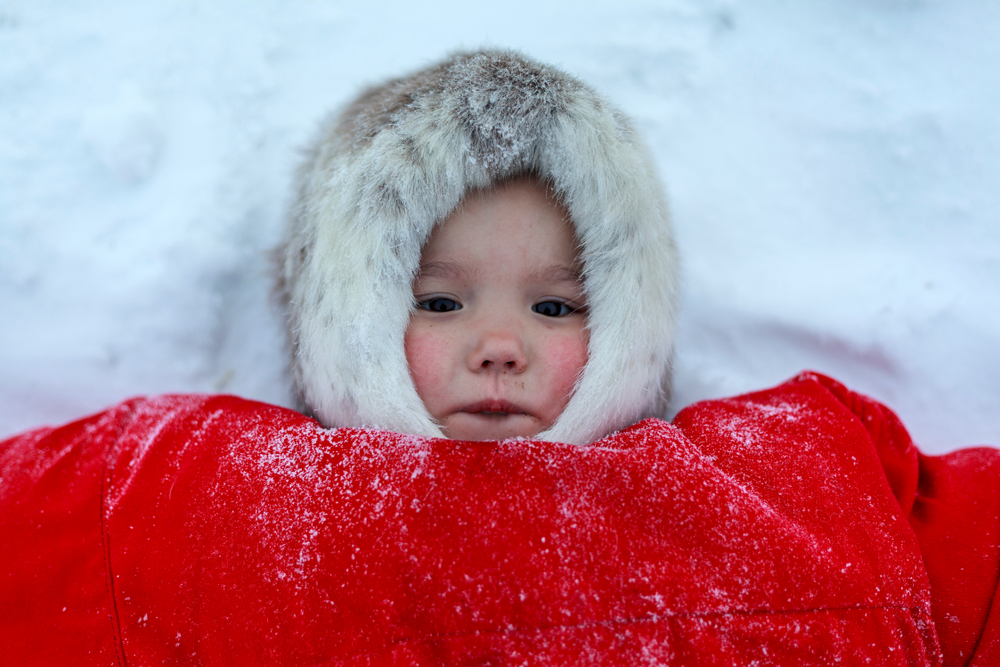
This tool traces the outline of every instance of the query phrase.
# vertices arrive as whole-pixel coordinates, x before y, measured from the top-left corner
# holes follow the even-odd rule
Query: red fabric
[[[360,430],[325,430],[295,412],[232,397],[179,396],[136,400],[62,428],[35,431],[0,444],[0,665],[196,664],[431,665],[855,664],[930,665],[947,664],[996,665],[1000,654],[1000,612],[997,600],[1000,453],[986,449],[922,458],[891,411],[819,375],[805,374],[773,390],[688,407],[670,424],[651,419],[587,448],[536,442],[466,443]]]
[[[971,448],[936,457],[923,455],[917,450],[897,416],[883,405],[819,374],[802,374],[820,382],[864,424],[877,450],[888,480],[917,538],[931,583],[933,615],[947,666],[969,665],[975,667],[1000,665],[1000,561],[1000,452],[992,448]]]

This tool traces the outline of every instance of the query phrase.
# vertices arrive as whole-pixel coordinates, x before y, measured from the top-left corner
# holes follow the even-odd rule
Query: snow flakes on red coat
[[[681,412],[673,425],[651,419],[588,447],[526,441],[470,443],[360,430],[325,430],[295,412],[231,397],[142,398],[59,429],[36,431],[0,444],[0,575],[5,591],[0,617],[3,664],[644,665],[862,664],[939,665],[939,633],[947,664],[996,659],[999,620],[989,609],[996,591],[1000,457],[994,449],[921,458],[891,411],[820,376],[806,374],[778,388],[732,399],[700,403]]]

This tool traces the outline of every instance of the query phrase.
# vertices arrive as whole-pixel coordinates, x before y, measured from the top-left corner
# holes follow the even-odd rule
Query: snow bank
[[[291,401],[278,318],[269,305],[269,249],[278,241],[295,153],[321,117],[366,83],[428,63],[453,49],[487,44],[512,47],[561,65],[605,92],[635,118],[653,146],[672,200],[686,276],[674,404],[773,385],[806,367],[822,371],[893,406],[925,449],[935,452],[984,441],[1000,444],[1000,116],[1000,7],[969,0],[853,0],[817,3],[692,1],[606,3],[386,3],[376,11],[362,2],[136,3],[114,0],[72,5],[47,0],[0,3],[0,436],[43,423],[63,422],[135,394],[220,390],[287,405]]]

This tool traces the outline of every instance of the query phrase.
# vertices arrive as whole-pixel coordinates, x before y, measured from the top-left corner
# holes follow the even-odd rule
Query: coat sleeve
[[[830,378],[814,373],[805,373],[799,379],[818,381],[861,421],[869,433],[894,493],[917,538],[931,584],[932,612],[947,666],[969,665],[975,667],[1000,664],[1000,598],[997,594],[1000,577],[1000,450],[984,447],[965,449],[940,456],[927,456],[919,452],[897,416],[882,404],[850,390]]]

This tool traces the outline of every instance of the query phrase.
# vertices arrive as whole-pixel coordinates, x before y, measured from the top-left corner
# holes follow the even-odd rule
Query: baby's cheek
[[[551,370],[552,386],[555,396],[560,402],[559,411],[561,412],[570,398],[570,394],[578,377],[588,360],[588,338],[585,330],[578,334],[561,336],[552,341],[549,357],[553,363]]]
[[[448,353],[450,346],[448,339],[429,326],[411,325],[404,338],[404,347],[409,370],[419,396],[432,415],[436,416],[435,411],[436,404],[443,398],[442,391],[447,388],[448,377],[447,364]]]

